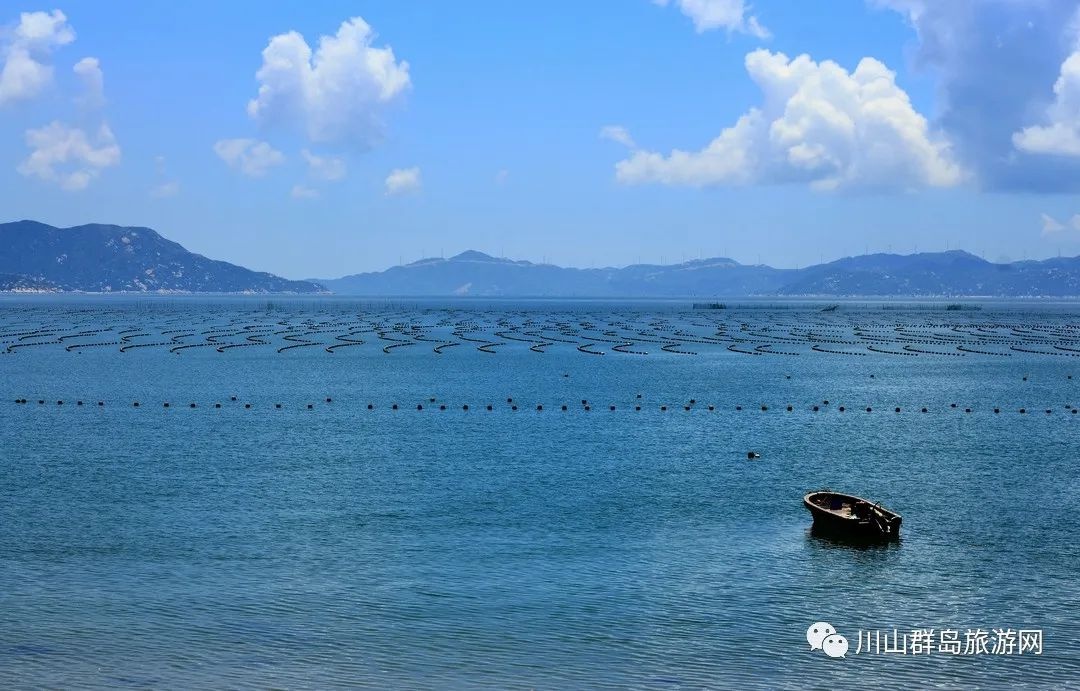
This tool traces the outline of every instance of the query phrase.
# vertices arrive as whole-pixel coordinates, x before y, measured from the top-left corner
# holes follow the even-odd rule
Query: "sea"
[[[552,689],[1065,688],[1080,686],[1080,303],[742,300],[695,310],[691,301],[418,300],[207,296],[8,296],[0,298],[0,688]],[[879,545],[854,544],[816,535],[802,497],[825,488],[866,497],[903,515],[900,541]],[[847,642],[847,651],[810,644],[813,625],[826,624]]]

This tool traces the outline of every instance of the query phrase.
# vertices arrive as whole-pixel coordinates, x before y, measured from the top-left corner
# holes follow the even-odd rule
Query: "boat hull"
[[[813,529],[816,534],[837,538],[863,542],[887,542],[898,540],[902,519],[900,515],[865,499],[851,495],[828,492],[815,492],[804,496],[804,504],[813,517]]]

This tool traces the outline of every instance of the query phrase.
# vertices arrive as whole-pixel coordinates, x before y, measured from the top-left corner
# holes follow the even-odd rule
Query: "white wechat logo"
[[[839,634],[832,634],[824,639],[822,643],[822,648],[826,655],[832,658],[845,658],[849,648],[849,644],[846,638]]]
[[[826,622],[816,622],[807,628],[806,638],[812,650],[821,650],[830,658],[844,658],[849,648],[847,639],[836,631],[832,625]]]

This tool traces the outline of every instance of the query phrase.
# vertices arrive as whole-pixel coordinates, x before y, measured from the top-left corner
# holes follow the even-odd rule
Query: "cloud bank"
[[[926,69],[938,79],[939,127],[947,135],[961,164],[971,170],[980,188],[993,190],[1066,191],[1080,189],[1080,149],[1077,71],[1077,3],[1058,0],[871,0],[871,4],[900,12],[914,29],[918,40],[914,67]]]
[[[63,11],[55,10],[51,12],[21,12],[19,22],[9,34],[6,41],[0,44],[0,57],[4,61],[0,73],[0,106],[34,98],[53,82],[53,67],[46,61],[56,48],[69,44],[75,40],[75,32],[68,23]]]
[[[673,151],[666,155],[641,149],[616,165],[616,179],[625,184],[655,183],[690,186],[739,185],[762,183],[806,183],[819,190],[942,187],[956,185],[965,175],[953,157],[945,136],[931,131],[925,117],[916,112],[907,95],[895,82],[895,74],[874,58],[864,58],[851,73],[833,61],[814,62],[807,54],[791,59],[782,53],[758,50],[746,55],[745,64],[750,76],[763,92],[763,105],[749,110],[700,151]],[[605,136],[627,143],[633,141],[626,132],[605,131]]]
[[[83,130],[55,121],[41,128],[28,130],[25,134],[26,142],[32,153],[16,168],[20,174],[60,185],[64,190],[75,191],[85,189],[104,169],[119,164],[121,157],[121,150],[108,126],[103,123],[93,137]]]

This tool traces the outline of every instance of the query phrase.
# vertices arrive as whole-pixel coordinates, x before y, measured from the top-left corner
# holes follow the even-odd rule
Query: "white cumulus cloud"
[[[404,169],[396,169],[392,170],[385,180],[385,195],[390,196],[415,192],[419,191],[422,185],[420,168],[416,167]]]
[[[74,65],[73,70],[82,83],[83,93],[76,99],[79,104],[86,108],[99,108],[105,104],[104,89],[104,79],[99,60],[93,57],[87,57],[82,59]]]
[[[380,141],[384,129],[383,116],[386,107],[397,99],[410,85],[408,62],[397,60],[390,47],[374,47],[375,33],[361,17],[355,17],[342,23],[335,36],[321,36],[314,52],[301,34],[294,31],[272,37],[262,54],[263,62],[256,75],[259,84],[258,95],[247,104],[248,114],[261,123],[294,127],[304,132],[310,141],[318,143],[348,142],[363,147],[369,147]]]
[[[749,34],[761,38],[767,38],[771,35],[755,16],[748,14],[748,8],[744,0],[673,0],[684,15],[691,19],[698,33],[718,29]],[[672,0],[654,0],[655,4],[666,7]]]
[[[1018,149],[1027,153],[1048,154],[1066,156],[1080,156],[1080,49],[1070,55],[1062,64],[1060,74],[1053,87],[1054,101],[1047,110],[1045,124],[1029,126],[1013,134],[1013,142]]]
[[[337,181],[343,179],[346,174],[346,164],[343,159],[330,156],[321,156],[313,154],[308,149],[304,149],[300,152],[308,165],[308,172],[310,177],[317,180],[330,181]]]
[[[851,73],[833,61],[814,62],[807,54],[791,59],[782,54],[759,49],[746,56],[745,64],[750,76],[763,92],[763,105],[749,110],[700,151],[672,151],[669,155],[641,150],[616,165],[616,178],[623,183],[657,183],[694,186],[765,183],[804,182],[819,190],[863,188],[896,188],[941,187],[955,185],[964,178],[964,172],[953,159],[945,138],[930,131],[927,120],[914,109],[907,95],[895,82],[895,74],[874,58],[864,58]]]
[[[244,138],[218,140],[213,147],[214,152],[229,166],[250,177],[259,177],[265,175],[269,169],[284,162],[285,156],[265,142]]]
[[[75,40],[75,33],[68,23],[63,11],[55,10],[51,12],[21,12],[19,23],[0,40],[0,59],[2,63],[0,70],[0,105],[35,97],[52,82],[53,68],[47,61],[50,55],[56,48],[69,44]]]
[[[119,164],[121,157],[121,150],[109,127],[103,123],[93,137],[83,130],[55,121],[43,128],[26,130],[25,140],[32,153],[17,167],[20,174],[57,184],[67,190],[82,190],[104,169]]]

